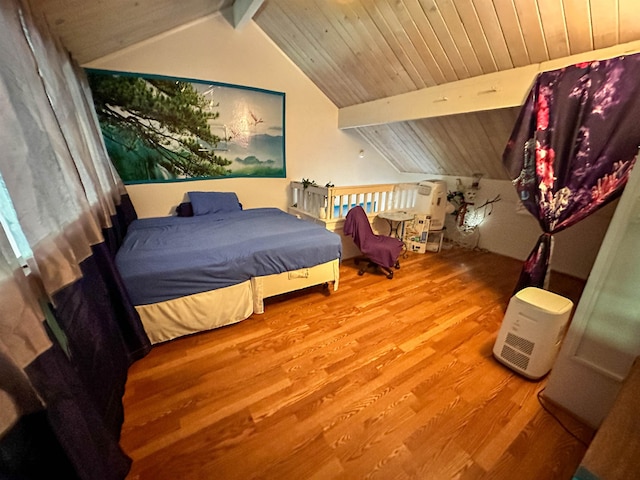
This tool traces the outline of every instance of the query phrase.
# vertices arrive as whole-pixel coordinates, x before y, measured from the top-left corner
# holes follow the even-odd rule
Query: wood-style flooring
[[[392,280],[371,272],[359,277],[352,259],[343,261],[338,292],[318,287],[268,300],[264,315],[255,315],[238,324],[157,345],[148,356],[132,365],[124,399],[125,417],[120,445],[134,461],[127,480],[252,479],[436,479],[570,480],[587,447],[567,432],[536,398],[546,381],[528,381],[495,361],[491,351],[522,262],[497,255],[454,247],[436,254],[407,254]],[[554,272],[549,289],[578,302],[584,282]],[[594,433],[569,416],[550,407],[567,428],[587,444]]]

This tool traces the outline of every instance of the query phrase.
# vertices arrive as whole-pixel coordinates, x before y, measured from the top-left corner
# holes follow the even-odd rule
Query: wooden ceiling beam
[[[339,109],[338,120],[338,128],[344,129],[376,125],[456,114],[520,106],[524,102],[534,80],[539,73],[553,70],[585,61],[601,60],[640,52],[640,40],[598,50],[591,51],[541,63],[488,74],[376,100]]]
[[[233,15],[234,27],[236,30],[240,29],[251,20],[264,1],[265,0],[235,0],[233,4]]]

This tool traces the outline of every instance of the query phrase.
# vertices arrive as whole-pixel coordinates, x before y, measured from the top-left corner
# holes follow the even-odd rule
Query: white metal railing
[[[418,183],[382,184],[357,186],[323,187],[310,185],[304,186],[302,182],[294,181],[290,183],[292,204],[290,211],[304,214],[321,220],[338,220],[345,217],[349,209],[356,205],[360,205],[369,216],[374,216],[383,211],[409,209],[414,207],[417,195]]]

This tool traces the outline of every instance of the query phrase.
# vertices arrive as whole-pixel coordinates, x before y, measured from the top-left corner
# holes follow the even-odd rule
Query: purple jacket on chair
[[[352,237],[356,245],[369,260],[383,267],[390,268],[394,266],[403,248],[403,242],[396,238],[374,234],[364,209],[360,206],[355,206],[349,210],[346,216],[343,230],[345,234]]]

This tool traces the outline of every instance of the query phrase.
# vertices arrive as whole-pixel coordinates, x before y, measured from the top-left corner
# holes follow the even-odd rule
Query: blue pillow
[[[193,210],[194,216],[221,213],[240,211],[242,208],[238,200],[237,195],[233,192],[189,192],[188,194]]]

